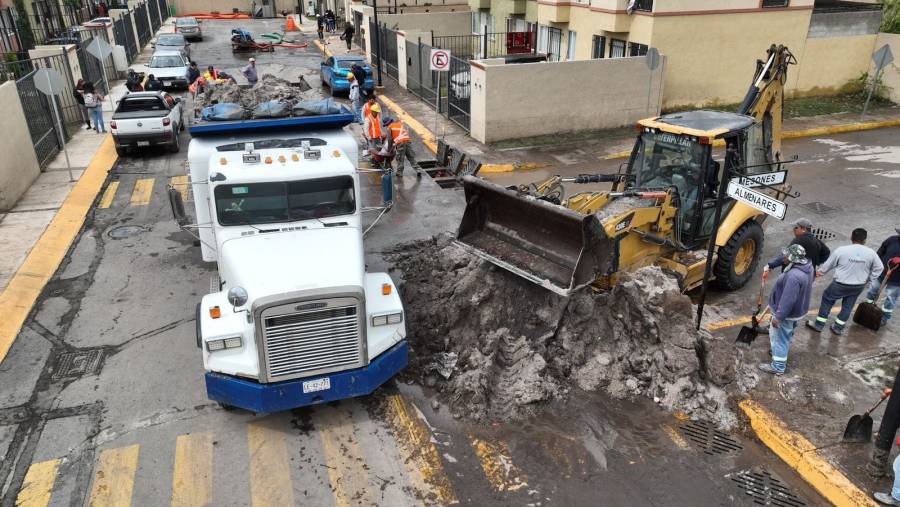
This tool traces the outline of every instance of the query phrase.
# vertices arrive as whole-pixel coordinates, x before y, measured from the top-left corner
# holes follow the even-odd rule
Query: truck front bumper
[[[371,361],[366,367],[319,376],[268,384],[208,371],[205,375],[208,398],[223,404],[240,408],[259,413],[269,413],[360,396],[368,395],[404,368],[408,361],[408,345],[405,339]],[[308,393],[303,393],[303,383],[322,378],[330,378],[330,389]]]

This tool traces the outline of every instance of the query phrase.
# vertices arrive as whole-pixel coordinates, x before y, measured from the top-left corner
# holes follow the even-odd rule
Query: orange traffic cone
[[[286,19],[286,23],[285,32],[295,32],[300,30],[294,20],[293,15],[288,15]]]

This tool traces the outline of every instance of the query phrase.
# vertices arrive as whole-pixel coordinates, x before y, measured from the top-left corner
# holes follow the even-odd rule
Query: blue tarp
[[[221,103],[203,108],[201,112],[201,118],[205,121],[216,121],[239,120],[243,118],[244,111],[241,105],[233,103]]]

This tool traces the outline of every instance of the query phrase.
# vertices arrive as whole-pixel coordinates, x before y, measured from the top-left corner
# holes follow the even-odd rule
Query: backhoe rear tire
[[[752,277],[758,266],[763,246],[764,236],[761,226],[755,220],[749,220],[735,232],[726,244],[719,249],[717,262],[714,267],[715,279],[713,283],[718,288],[729,291],[734,291],[743,287]]]

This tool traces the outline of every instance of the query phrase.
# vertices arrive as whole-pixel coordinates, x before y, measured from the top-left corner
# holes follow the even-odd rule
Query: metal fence
[[[34,76],[35,70],[16,80],[18,92],[32,141],[41,170],[46,168],[60,150],[58,125],[54,120],[53,107],[48,98],[35,87]]]
[[[145,4],[149,12],[150,23],[151,27],[151,32],[155,34],[161,25],[160,13],[158,0],[148,0],[146,4]]]
[[[142,3],[137,5],[132,12],[132,17],[135,23],[137,29],[138,41],[138,47],[144,47],[150,41],[152,34],[149,22],[146,4]]]
[[[93,83],[96,89],[104,94],[108,94],[104,77],[104,69],[105,71],[107,80],[116,80],[117,72],[111,55],[104,59],[102,68],[100,61],[86,50],[94,39],[100,39],[112,45],[114,43],[108,40],[108,32],[104,29],[98,29],[96,30],[86,30],[79,32],[80,42],[77,47],[76,51],[79,62],[81,68],[82,78]]]
[[[369,27],[373,35],[378,37],[379,46],[372,43],[381,50],[380,61],[377,65],[381,65],[383,70],[390,76],[397,80],[399,76],[398,67],[397,32],[388,28],[383,24],[379,27],[375,26],[374,22],[370,21]]]
[[[536,32],[524,32],[503,32],[467,35],[449,36],[439,36],[433,37],[435,47],[449,50],[453,56],[463,59],[480,59],[491,58],[505,55],[532,54],[536,52]]]
[[[0,54],[17,53],[24,51],[23,42],[20,38],[15,16],[11,7],[0,8]]]
[[[132,22],[131,12],[127,12],[114,22],[113,30],[116,44],[123,46],[125,50],[127,61],[132,64],[139,52],[135,37]]]
[[[447,117],[469,132],[470,128],[470,104],[471,82],[471,67],[469,61],[454,57],[451,52],[451,57],[449,71],[447,74],[448,87],[447,100]]]
[[[168,8],[167,0],[159,0],[158,5],[162,21],[165,22],[170,16]]]

